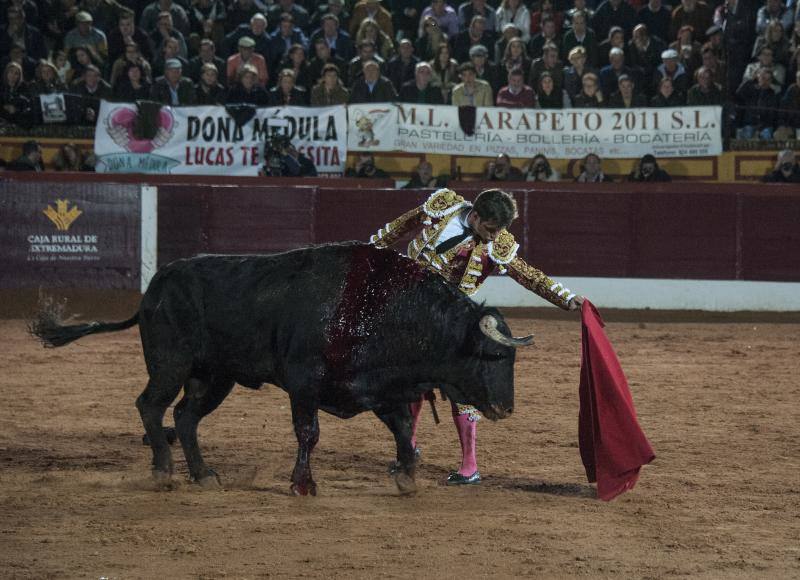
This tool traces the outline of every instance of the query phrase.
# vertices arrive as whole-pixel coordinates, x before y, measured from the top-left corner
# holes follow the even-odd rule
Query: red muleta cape
[[[637,422],[636,413],[627,381],[613,348],[603,330],[604,324],[595,306],[585,299],[582,306],[582,356],[580,386],[579,437],[580,452],[589,482],[597,482],[597,496],[607,502],[624,492],[633,488],[638,479],[640,467],[652,461],[655,457],[653,450]]]

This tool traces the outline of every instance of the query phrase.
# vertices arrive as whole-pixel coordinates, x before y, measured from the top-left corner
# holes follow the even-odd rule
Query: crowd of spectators
[[[444,0],[332,0],[320,4],[297,0],[10,0],[0,15],[0,51],[3,73],[0,94],[0,119],[7,123],[35,123],[45,116],[39,96],[60,93],[76,97],[64,105],[72,121],[94,124],[100,99],[127,101],[149,99],[173,105],[250,103],[257,106],[310,105],[396,101],[418,103],[539,108],[660,107],[687,105],[723,105],[741,138],[794,138],[800,125],[800,2],[793,0],[684,0],[669,6],[662,0],[501,0],[496,6],[477,0],[450,5]]]

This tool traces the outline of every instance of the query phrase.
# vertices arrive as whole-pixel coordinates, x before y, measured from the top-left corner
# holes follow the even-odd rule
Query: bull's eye
[[[498,352],[483,352],[481,356],[482,360],[496,361],[505,358],[505,354]]]

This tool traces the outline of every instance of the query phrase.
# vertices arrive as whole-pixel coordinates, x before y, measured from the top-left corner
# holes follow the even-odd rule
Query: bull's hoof
[[[165,490],[169,490],[175,488],[175,482],[172,477],[172,472],[156,469],[151,470],[153,480],[157,488]]]
[[[315,482],[312,481],[305,485],[294,483],[291,486],[291,491],[293,495],[298,496],[308,496],[306,495],[317,496],[317,487]]]
[[[395,481],[401,495],[412,495],[417,493],[417,486],[413,477],[403,472],[397,472],[395,475]]]
[[[168,444],[173,445],[177,440],[177,436],[176,431],[174,427],[163,427],[164,431]],[[149,436],[145,433],[142,437],[142,444],[146,446],[150,446],[150,440]]]
[[[204,489],[208,490],[219,489],[221,486],[221,482],[218,475],[212,470],[209,470],[209,473],[196,481],[198,485]]]

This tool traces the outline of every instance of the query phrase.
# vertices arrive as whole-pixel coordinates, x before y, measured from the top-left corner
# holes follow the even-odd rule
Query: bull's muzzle
[[[501,405],[491,405],[483,409],[483,414],[489,419],[493,421],[506,418],[513,413],[513,406],[508,407]]]

